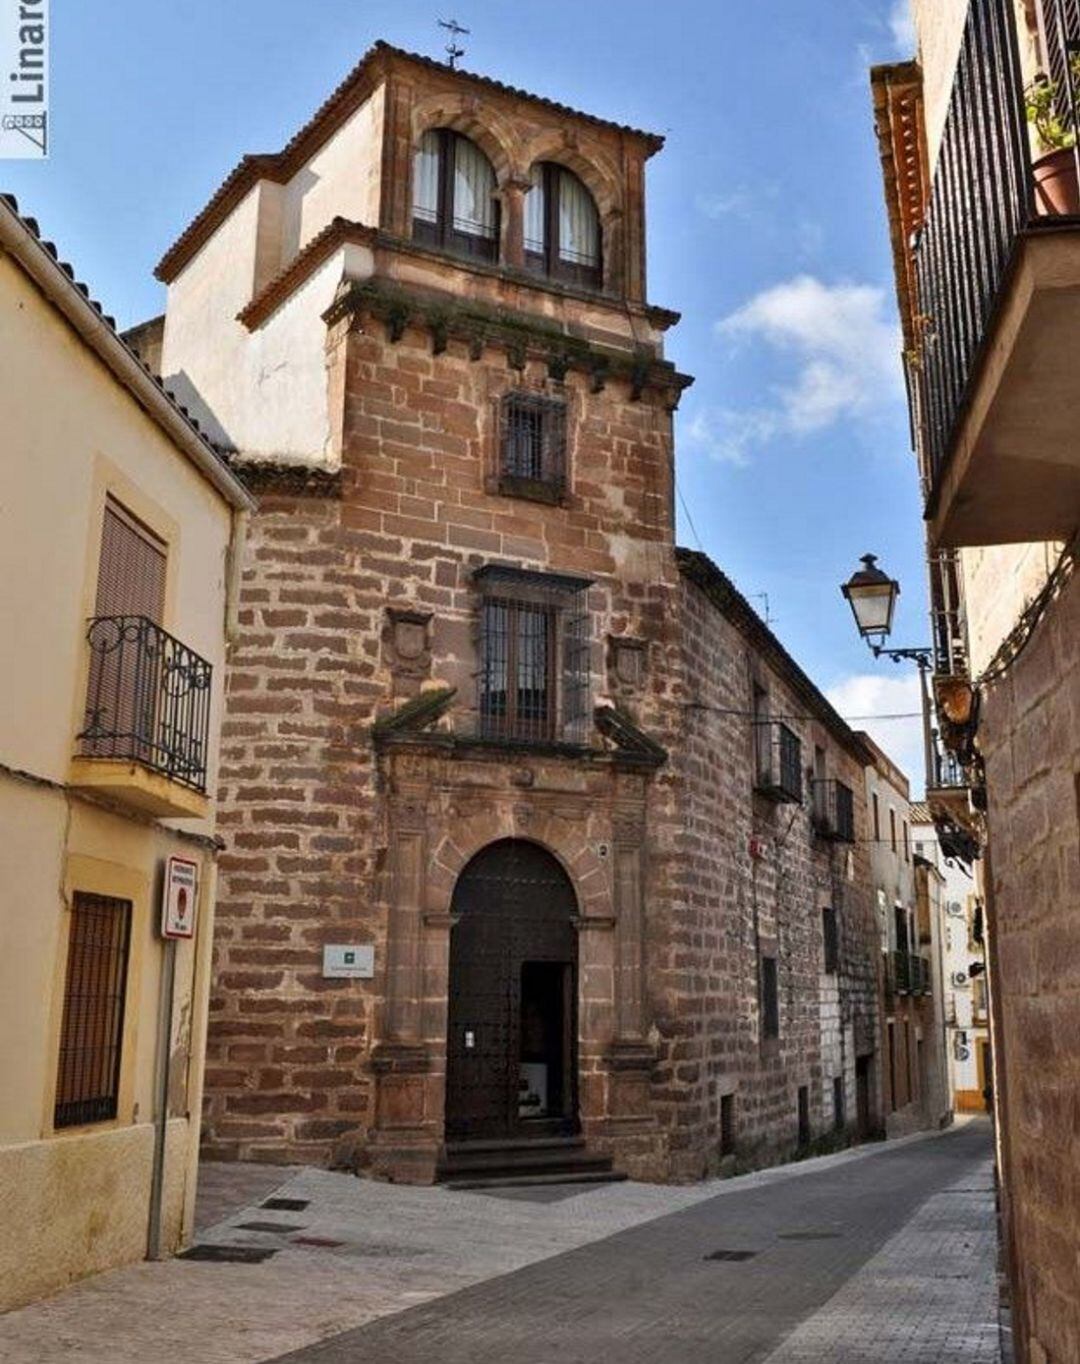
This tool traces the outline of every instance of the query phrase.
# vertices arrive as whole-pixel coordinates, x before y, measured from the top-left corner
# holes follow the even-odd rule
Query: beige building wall
[[[153,1144],[163,946],[157,931],[159,882],[166,857],[175,853],[196,859],[201,869],[198,937],[178,944],[174,1012],[170,1021],[168,1123],[162,1240],[166,1250],[175,1248],[191,1229],[214,888],[212,817],[162,822],[78,793],[67,783],[84,710],[88,663],[86,620],[93,614],[105,498],[111,493],[168,544],[163,627],[213,665],[208,791],[215,787],[224,671],[227,567],[234,511],[28,277],[13,255],[0,254],[0,411],[4,412],[5,479],[0,508],[0,636],[5,640],[4,705],[0,709],[0,1175],[0,1309],[31,1300],[75,1278],[146,1254]],[[72,901],[77,891],[127,899],[132,907],[117,1116],[114,1120],[54,1131],[53,1116]]]

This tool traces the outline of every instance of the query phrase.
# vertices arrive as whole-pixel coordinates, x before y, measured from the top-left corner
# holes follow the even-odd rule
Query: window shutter
[[[117,503],[108,499],[105,509],[95,609],[95,616],[143,616],[161,625],[164,607],[166,556],[165,546]]]

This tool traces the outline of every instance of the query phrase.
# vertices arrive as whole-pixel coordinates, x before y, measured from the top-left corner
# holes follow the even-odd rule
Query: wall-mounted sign
[[[162,901],[161,933],[164,938],[188,939],[194,937],[198,880],[198,864],[193,860],[177,856],[171,856],[167,859]]]
[[[371,979],[374,975],[374,946],[361,944],[343,945],[328,944],[323,946],[323,965],[322,974],[324,978],[352,978]]]

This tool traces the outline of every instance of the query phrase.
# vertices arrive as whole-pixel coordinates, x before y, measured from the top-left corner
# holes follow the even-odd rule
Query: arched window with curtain
[[[414,158],[413,212],[413,237],[417,241],[481,259],[494,260],[498,257],[499,222],[495,172],[490,162],[481,150],[467,138],[449,129],[432,129],[422,134]]]
[[[525,197],[525,259],[528,269],[594,290],[602,286],[601,234],[599,215],[589,190],[573,172],[555,163],[542,162],[534,165],[530,174],[531,186]]]

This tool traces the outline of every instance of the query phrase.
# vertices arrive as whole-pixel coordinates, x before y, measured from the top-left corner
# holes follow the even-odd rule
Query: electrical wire
[[[751,709],[732,707],[719,707],[697,702],[683,702],[684,708],[731,716],[750,718],[757,724],[763,725],[778,721],[810,721],[821,720],[821,714],[775,713],[759,715]],[[922,719],[922,710],[915,712],[900,712],[841,716],[845,723],[918,719]]]
[[[1075,564],[1079,535],[1075,534],[1062,550],[1053,569],[1037,595],[1024,609],[1013,628],[1003,641],[986,668],[972,684],[974,688],[999,680],[1014,666],[1031,640],[1037,627],[1060,588],[1075,569]]]

